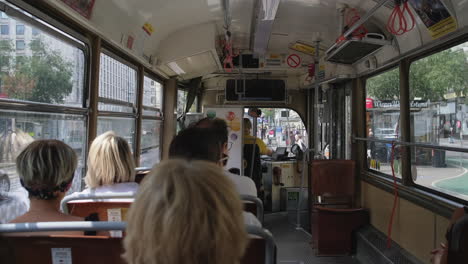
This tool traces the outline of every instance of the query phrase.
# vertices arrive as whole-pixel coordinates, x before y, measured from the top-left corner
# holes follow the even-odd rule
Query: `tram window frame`
[[[433,194],[458,203],[468,205],[468,198],[460,198],[464,196],[457,193],[445,190],[445,192],[438,189],[444,189],[439,187],[431,185],[433,188],[419,184],[415,181],[412,174],[414,173],[413,164],[413,157],[412,157],[407,166],[411,166],[411,174],[409,175],[409,180],[412,186],[417,189]],[[410,96],[411,88],[411,67],[417,62],[443,52],[449,50],[462,44],[468,44],[468,38],[464,37],[445,45],[441,46],[418,55],[411,58],[408,68],[408,96]],[[431,142],[416,142],[414,132],[415,122],[410,121],[410,143],[411,155],[413,154],[415,148],[426,148],[433,151],[453,152],[455,153],[466,154],[468,147],[460,147],[458,152],[455,147],[440,145],[436,145]],[[412,114],[410,110],[409,113],[405,113],[409,116]],[[459,95],[456,96],[456,101],[458,101]],[[424,147],[416,145],[421,143]],[[414,164],[415,170],[417,165],[418,164]],[[468,59],[468,54],[465,53],[465,54]],[[448,101],[448,99],[444,99],[442,100]],[[457,110],[458,106],[454,109]],[[433,145],[433,148],[429,147]]]
[[[103,54],[127,66],[135,71],[135,86],[134,91],[135,97],[133,103],[126,102],[112,99],[112,98],[101,97],[98,91],[98,110],[97,108],[98,115],[96,127],[99,127],[99,117],[120,118],[133,119],[134,124],[131,143],[132,147],[132,151],[135,157],[138,150],[136,149],[137,145],[137,140],[139,140],[139,136],[136,134],[138,130],[137,128],[138,124],[138,120],[137,119],[139,114],[138,111],[138,87],[141,81],[144,81],[139,79],[139,68],[135,65],[125,60],[115,53],[103,47],[100,52],[100,56]],[[131,112],[119,111],[105,111],[99,110],[99,103],[107,103],[111,105],[125,107],[131,107],[132,111]],[[104,78],[101,71],[102,59],[99,68],[100,68],[99,75],[99,79]],[[125,138],[128,135],[118,135]],[[99,137],[99,134],[95,135]],[[100,91],[100,85],[99,88]]]
[[[159,83],[161,90],[160,94],[156,93],[156,97],[161,95],[161,108],[155,107],[147,106],[141,101],[142,109],[140,114],[141,118],[141,126],[140,133],[144,132],[143,131],[144,122],[152,121],[158,123],[159,129],[158,147],[159,151],[159,160],[156,160],[151,166],[151,167],[160,162],[162,157],[163,132],[163,114],[162,110],[164,106],[164,84],[156,78],[151,74],[145,71],[143,76],[143,93],[144,91],[144,79],[147,78],[151,80],[152,82]],[[140,151],[139,158],[140,158],[139,163],[141,167],[143,151],[142,143],[140,140],[140,148],[139,153]],[[148,115],[147,112],[145,114],[145,108],[150,111],[154,111],[159,114],[152,116],[154,115]],[[143,135],[139,135],[139,139],[142,140]]]
[[[81,118],[85,132],[83,136],[82,148],[80,157],[81,161],[81,166],[75,171],[75,175],[81,178],[75,177],[70,192],[79,191],[84,187],[82,181],[85,175],[85,169],[87,165],[87,147],[88,139],[87,134],[89,119],[86,102],[89,95],[89,88],[87,84],[89,80],[89,63],[90,59],[89,57],[90,41],[81,34],[38,11],[15,6],[11,3],[0,2],[0,13],[5,14],[4,19],[8,18],[20,20],[22,23],[39,30],[43,33],[57,39],[65,44],[77,49],[81,51],[83,56],[81,88],[80,90],[81,98],[79,106],[75,105],[74,106],[68,105],[30,101],[17,101],[5,99],[0,99],[0,109],[4,111],[13,111],[19,115],[33,115],[35,114],[45,116],[63,116],[64,120],[68,120],[66,116],[70,115]],[[44,138],[42,135],[38,138]],[[61,138],[54,138],[59,140]]]
[[[366,131],[364,131],[365,137],[365,149],[366,151],[365,156],[366,156],[365,160],[367,160],[365,169],[372,174],[381,176],[388,179],[394,179],[392,174],[390,171],[390,174],[380,171],[380,164],[376,165],[378,164],[372,165],[378,168],[378,169],[371,168],[371,160],[368,159],[368,146],[372,143],[385,144],[385,148],[388,148],[389,143],[382,141],[382,139],[375,138],[376,131],[372,130],[374,134],[374,138],[369,138],[369,132],[367,126],[367,121],[365,123]],[[370,75],[365,77],[364,82],[365,82],[364,93],[365,102],[367,103],[368,94],[367,92],[369,79],[394,71],[399,71],[400,65],[398,64],[393,64],[382,69]],[[398,138],[394,139],[397,141],[401,139],[401,117],[404,113],[401,111],[401,104],[398,112],[400,116],[399,120],[400,124],[397,124],[397,128],[399,129]],[[401,103],[401,88],[399,80],[400,80],[400,74],[398,73],[399,76],[398,81],[398,99],[394,99],[394,101],[398,101],[400,105]],[[399,176],[396,175],[396,181],[402,183],[402,179],[405,177],[403,170]],[[365,116],[363,118],[367,120],[367,115],[368,111],[366,106],[364,112]],[[391,155],[391,151],[390,154],[387,149],[387,155]],[[398,146],[394,147],[398,149]],[[391,171],[391,166],[389,170]],[[399,165],[402,166],[402,164]]]

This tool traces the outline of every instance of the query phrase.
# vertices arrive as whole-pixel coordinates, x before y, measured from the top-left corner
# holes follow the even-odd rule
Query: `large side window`
[[[110,130],[114,131],[118,135],[126,139],[130,145],[133,151],[135,151],[135,135],[136,113],[137,72],[135,67],[127,65],[116,59],[107,53],[101,53],[99,83],[99,96],[98,103],[99,115],[97,127],[97,133],[98,135]]]
[[[162,122],[161,113],[163,92],[161,83],[147,76],[144,77],[143,102],[143,113],[141,135],[140,165],[143,167],[151,167],[160,161],[161,153],[160,142],[161,144],[161,136]]]
[[[79,161],[71,191],[80,190],[85,161],[86,145],[86,131],[87,117],[83,102],[85,63],[85,44],[56,29],[51,25],[47,25],[47,31],[38,30],[45,27],[45,22],[35,22],[31,16],[16,11],[14,15],[0,14],[2,21],[6,25],[1,25],[0,56],[0,170],[10,177],[13,189],[19,186],[19,182],[15,169],[15,158],[26,145],[37,139],[55,139],[60,140],[71,146],[78,153]],[[16,40],[15,35],[11,33],[8,26],[16,30],[17,35],[34,30],[39,32],[34,39],[26,33],[21,40]]]
[[[392,145],[391,141],[398,140],[400,137],[399,129],[400,119],[400,99],[399,74],[398,67],[370,78],[366,82],[366,131],[368,140],[367,143],[367,152],[368,168],[375,171],[390,175],[392,175],[390,163],[393,154],[394,158],[394,163],[395,173],[397,177],[401,177],[401,172],[399,164],[399,158],[398,147],[392,152]]]
[[[410,68],[411,136],[412,142],[435,146],[433,147],[411,147],[412,178],[416,184],[463,199],[468,200],[468,154],[457,150],[468,150],[468,43],[464,43],[413,62]]]

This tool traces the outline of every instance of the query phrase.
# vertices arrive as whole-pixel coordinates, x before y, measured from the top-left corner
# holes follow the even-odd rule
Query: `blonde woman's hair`
[[[231,264],[238,263],[243,255],[248,242],[242,215],[243,210],[239,196],[233,185],[223,173],[221,168],[211,162],[203,161],[190,161],[178,159],[170,159],[159,164],[144,180],[135,201],[130,208],[128,215],[127,235],[124,240],[125,253],[124,257],[129,264],[167,264],[188,263],[195,264],[216,263]]]
[[[31,143],[20,153],[16,159],[16,167],[23,186],[27,189],[30,195],[42,199],[54,199],[57,191],[64,192],[68,189],[73,178],[77,165],[77,156],[74,150],[69,146],[61,141],[55,140],[36,140]]]
[[[123,182],[133,182],[135,179],[135,163],[129,145],[125,139],[116,135],[113,131],[109,131],[95,138],[90,148],[88,158],[88,168],[85,180],[87,187],[91,188],[95,188],[102,185],[110,185]]]

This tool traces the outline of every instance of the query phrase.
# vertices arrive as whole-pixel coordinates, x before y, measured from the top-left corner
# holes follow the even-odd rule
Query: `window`
[[[154,164],[159,163],[161,154],[160,143],[161,132],[162,126],[162,120],[157,120],[143,119],[142,122],[141,148],[140,163],[140,167],[152,167]]]
[[[36,28],[32,28],[32,35],[35,36],[39,35],[40,34],[40,30],[39,30]]]
[[[150,116],[160,116],[160,111],[162,107],[162,96],[163,98],[162,89],[162,85],[158,82],[153,80],[146,76],[144,78],[143,105],[143,114]]]
[[[400,119],[400,106],[399,69],[397,68],[370,78],[366,81],[366,126],[367,136],[369,140],[367,143],[367,154],[368,166],[370,169],[391,175],[392,174],[390,164],[392,153],[392,144],[388,141],[398,140],[400,137],[400,131],[399,127]],[[398,168],[399,160],[398,149],[392,154],[394,155],[395,173],[397,177],[401,177],[401,172]],[[387,142],[372,141],[375,139],[380,140],[386,140]]]
[[[7,13],[1,12],[0,13],[0,18],[4,19],[8,19],[9,17],[5,14]]]
[[[101,53],[100,77],[99,84],[99,102],[98,107],[100,111],[124,112],[129,113],[133,113],[136,100],[137,78],[135,69],[121,62],[106,54]],[[103,77],[107,75],[107,79]]]
[[[117,135],[126,139],[130,146],[132,150],[134,150],[135,130],[135,121],[133,118],[113,117],[99,117],[98,120],[97,131],[97,135],[103,134],[108,131],[114,131]]]
[[[35,102],[76,107],[83,107],[83,95],[85,64],[85,59],[82,47],[75,46],[48,33],[43,33],[45,38],[31,39],[26,45],[25,40],[16,40],[13,36],[9,36],[0,40],[0,67],[3,73],[0,89],[4,94],[3,100]],[[14,63],[17,56],[22,56],[21,63]],[[14,53],[15,49],[22,52]],[[34,28],[34,24],[30,27]]]
[[[261,108],[262,114],[260,118],[257,118],[257,124],[256,137],[264,141],[268,147],[274,150],[278,147],[287,147],[289,152],[292,145],[297,144],[303,149],[308,146],[308,136],[306,128],[299,114],[295,110],[280,108]],[[245,118],[253,119],[247,115],[247,109],[245,109]],[[249,133],[254,134],[253,130]]]
[[[468,153],[442,150],[444,147],[468,148],[468,42],[412,62],[410,69],[410,82],[411,138],[412,142],[434,145],[442,149],[411,147],[411,155],[412,177],[416,184],[432,189],[463,199],[468,200]]]
[[[178,116],[182,115],[185,111],[186,106],[187,102],[187,98],[188,92],[184,90],[180,89],[178,89],[177,98],[177,114]],[[187,112],[192,113],[198,112],[197,111],[197,109],[198,97],[196,97],[189,111]]]
[[[14,160],[19,151],[33,140],[40,139],[55,139],[63,141],[75,150],[79,159],[78,165],[70,192],[81,191],[82,187],[82,179],[86,161],[85,157],[87,142],[86,136],[87,118],[87,111],[83,108],[84,74],[85,69],[84,44],[79,40],[70,38],[51,25],[47,25],[50,29],[50,33],[45,33],[46,41],[41,39],[29,40],[27,46],[24,40],[19,40],[9,35],[8,25],[1,25],[0,30],[3,37],[0,41],[0,87],[2,102],[8,110],[0,110],[0,169],[8,174],[13,184],[12,189],[20,186],[15,170]],[[24,25],[18,25],[16,29],[18,34],[24,34]],[[46,24],[45,22],[34,22],[32,16],[26,14],[33,25]],[[2,15],[2,18],[11,23],[13,19]],[[15,17],[15,21],[22,24],[21,17]],[[16,110],[15,106],[21,106],[22,110]],[[18,104],[18,102],[27,102],[27,104]],[[24,52],[13,52],[20,49]],[[20,12],[18,16],[24,15]]]
[[[9,35],[9,25],[0,25],[0,31],[1,35]]]
[[[23,40],[16,40],[16,50],[24,50],[26,45],[25,46],[25,41]]]
[[[16,25],[16,35],[24,35],[25,30],[25,26],[23,25]]]
[[[55,114],[35,112],[17,111],[0,111],[0,146],[2,150],[0,158],[0,162],[1,170],[9,175],[12,182],[12,188],[16,188],[20,186],[19,179],[16,174],[15,159],[21,149],[31,142],[37,139],[55,139],[63,141],[75,150],[79,158],[78,167],[75,173],[75,177],[72,190],[77,191],[81,190],[81,179],[83,175],[86,147],[86,124],[85,116],[80,115],[62,114]]]

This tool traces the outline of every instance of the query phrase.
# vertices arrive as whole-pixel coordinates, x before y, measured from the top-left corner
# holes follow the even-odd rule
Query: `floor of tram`
[[[301,230],[296,230],[295,225],[289,223],[287,213],[274,213],[272,214],[265,214],[264,225],[265,228],[271,231],[276,242],[278,250],[277,255],[277,264],[347,264],[359,264],[359,261],[350,256],[338,257],[315,257],[310,245],[311,235]]]

